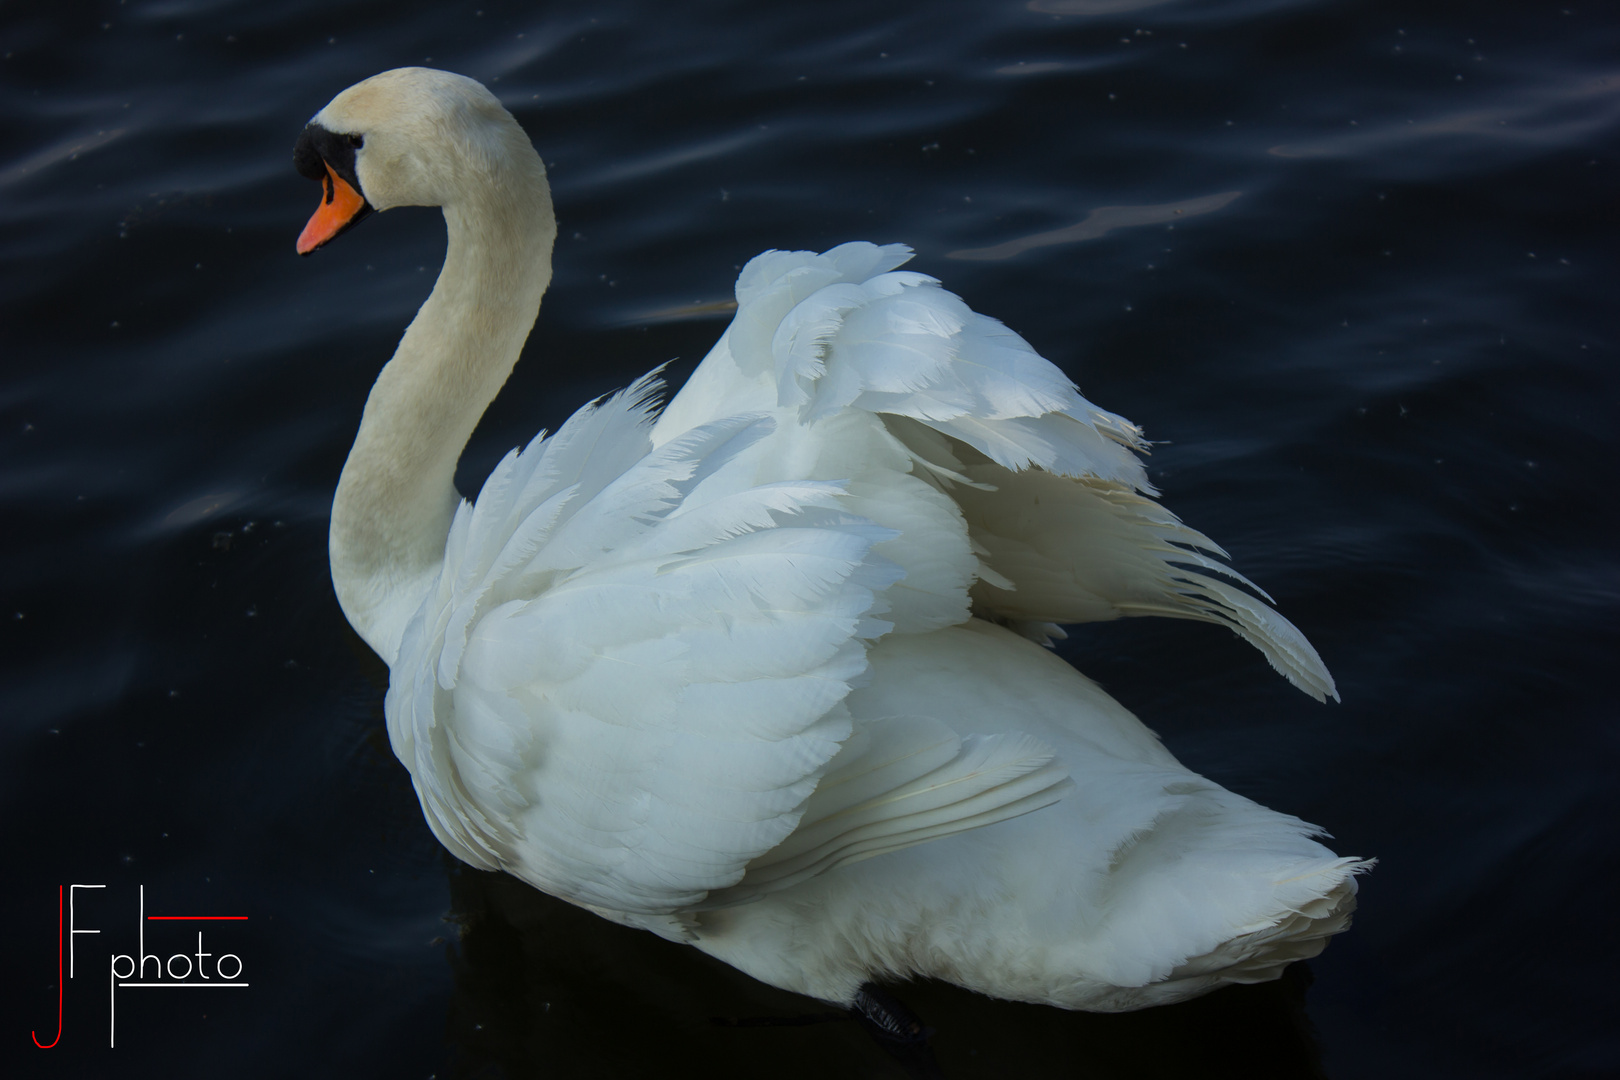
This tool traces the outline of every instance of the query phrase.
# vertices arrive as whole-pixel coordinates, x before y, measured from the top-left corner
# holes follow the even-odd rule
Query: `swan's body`
[[[1302,636],[1260,600],[1217,579],[1216,547],[1149,499],[1135,426],[1093,406],[1021,339],[902,264],[906,249],[850,243],[825,254],[767,252],[742,271],[735,322],[661,416],[651,404],[655,378],[591,407],[497,466],[474,505],[460,501],[450,479],[464,442],[515,363],[547,282],[554,227],[543,167],[519,126],[478,83],[445,73],[405,68],[357,84],[316,115],[300,149],[300,168],[373,207],[443,205],[450,251],[437,285],[374,388],[332,508],[333,581],[350,622],[391,666],[387,728],[438,839],[472,866],[502,870],[609,918],[691,943],[771,984],[848,1004],[864,980],[929,974],[997,996],[1099,1010],[1129,1009],[1274,976],[1348,924],[1359,864],[1322,848],[1311,829],[1185,770],[1128,711],[1035,642],[1064,623],[1152,613],[1230,625],[1312,696],[1334,695],[1331,678]],[[299,245],[310,251],[350,222],[324,206]]]

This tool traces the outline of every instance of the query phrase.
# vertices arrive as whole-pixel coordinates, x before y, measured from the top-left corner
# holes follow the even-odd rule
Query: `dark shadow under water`
[[[690,947],[609,922],[504,875],[451,866],[452,918],[461,926],[460,942],[447,947],[455,980],[447,1027],[455,1076],[509,1075],[590,1077],[679,1076],[809,1078],[906,1075],[852,1017],[818,1001],[767,986]],[[894,985],[890,989],[934,1031],[930,1043],[944,1075],[955,1080],[1050,1075],[1113,1080],[1238,1075],[1264,1080],[1308,1080],[1325,1075],[1304,1003],[1311,980],[1308,964],[1297,963],[1274,983],[1229,987],[1186,1003],[1121,1014],[1094,1014],[995,1000],[932,979]]]

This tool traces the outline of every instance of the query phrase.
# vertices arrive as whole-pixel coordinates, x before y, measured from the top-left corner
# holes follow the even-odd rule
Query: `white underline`
[[[189,988],[209,988],[246,987],[251,985],[245,982],[206,982],[186,983],[162,981],[147,981],[143,982],[118,982],[118,987],[166,987]]]

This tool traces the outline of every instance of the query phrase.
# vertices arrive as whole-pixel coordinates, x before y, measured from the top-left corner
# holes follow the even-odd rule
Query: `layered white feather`
[[[810,422],[845,408],[913,418],[969,444],[1010,470],[1037,466],[1070,475],[1098,476],[1147,489],[1145,471],[1130,449],[1144,445],[1135,425],[1086,401],[1067,378],[1001,322],[977,313],[926,274],[892,270],[912,256],[904,245],[877,246],[860,242],[841,245],[825,253],[767,252],[745,265],[737,285],[738,313],[728,333],[729,350],[742,372],[768,371],[776,387],[776,404],[797,407],[800,422]]]
[[[851,510],[897,529],[904,537],[883,551],[908,571],[895,620],[899,632],[927,631],[962,621],[968,612],[1009,623],[1038,642],[1062,635],[1060,625],[1137,615],[1164,615],[1225,625],[1255,646],[1292,683],[1319,700],[1338,696],[1331,676],[1302,633],[1270,607],[1265,593],[1221,562],[1221,548],[1157,503],[1136,452],[1147,448],[1137,426],[1088,402],[1063,373],[998,321],[974,312],[931,277],[894,269],[911,256],[904,246],[850,243],[825,253],[768,251],[745,266],[737,285],[738,313],[724,337],[659,423],[655,440],[733,409],[772,412],[779,427],[757,453],[740,457],[727,484],[775,479],[787,472],[850,479]],[[862,418],[882,423],[889,445],[870,432],[847,435]],[[817,452],[785,454],[772,447],[809,443]],[[864,458],[837,451],[864,437]],[[909,458],[902,471],[892,459],[896,448]]]
[[[1068,767],[1041,741],[1023,734],[965,735],[928,716],[852,720],[841,701],[866,676],[868,644],[895,628],[914,634],[962,622],[972,608],[1038,636],[1062,623],[1149,613],[1221,622],[1247,637],[1291,680],[1319,698],[1334,689],[1304,637],[1261,601],[1210,574],[1250,584],[1214,558],[1221,550],[1147,497],[1136,428],[1091,404],[1023,340],[920,275],[891,270],[906,250],[853,243],[825,254],[768,252],[743,271],[738,318],[710,360],[742,376],[698,411],[682,400],[703,382],[704,368],[659,421],[654,374],[506,459],[452,527],[440,582],[404,635],[403,670],[434,673],[391,690],[390,730],[403,759],[413,761],[430,823],[449,848],[476,865],[511,869],[546,890],[630,922],[739,904],[795,885],[845,864],[1026,814],[1062,798]]]
[[[745,865],[791,833],[822,769],[849,735],[850,723],[837,704],[866,669],[863,640],[885,632],[879,597],[899,573],[871,550],[891,533],[837,511],[838,487],[811,483],[771,485],[704,504],[686,498],[701,478],[769,429],[770,421],[745,417],[705,426],[650,453],[646,434],[653,383],[645,382],[601,405],[582,410],[556,434],[501,462],[475,505],[464,506],[453,524],[439,584],[406,629],[390,693],[388,713],[394,748],[411,768],[434,830],[455,853],[478,866],[510,868],[556,895],[626,913],[669,912],[741,877]]]
[[[753,861],[740,885],[713,893],[703,907],[713,908],[752,900],[845,864],[1017,817],[1059,801],[1067,784],[1068,771],[1050,746],[1027,734],[960,735],[946,723],[927,716],[898,716],[862,722],[828,768],[806,806],[797,831],[772,850]]]
[[[1014,475],[960,445],[943,462],[968,482],[943,481],[961,505],[974,546],[1003,581],[981,576],[972,589],[975,610],[1006,622],[1039,641],[1057,625],[1149,614],[1224,625],[1255,646],[1281,675],[1319,701],[1338,697],[1332,676],[1302,633],[1266,603],[1271,599],[1258,586],[1219,560],[1226,551],[1157,502],[1116,483],[1029,470]]]

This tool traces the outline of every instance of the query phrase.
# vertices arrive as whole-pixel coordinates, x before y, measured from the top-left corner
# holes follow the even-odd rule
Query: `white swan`
[[[329,549],[336,592],[352,625],[391,666],[387,727],[436,837],[470,865],[504,871],[605,917],[692,944],[770,984],[848,1005],[868,980],[927,974],[999,997],[1094,1010],[1126,1010],[1273,977],[1347,925],[1361,863],[1321,847],[1312,826],[1257,805],[1183,768],[1133,715],[1039,644],[1062,623],[1155,613],[1230,626],[1307,694],[1336,697],[1329,673],[1297,630],[1233,581],[1214,544],[1149,499],[1136,426],[1091,404],[1023,339],[902,265],[908,249],[851,242],[825,253],[767,251],[741,271],[735,321],[660,416],[655,373],[503,459],[471,505],[453,490],[452,471],[469,434],[513,367],[548,283],[555,224],[543,166],[522,129],[481,84],[446,72],[402,68],[348,88],[312,119],[295,152],[300,171],[325,183],[323,203],[297,245],[308,254],[375,207],[441,205],[449,251],[436,286],[375,383],[333,504]]]

